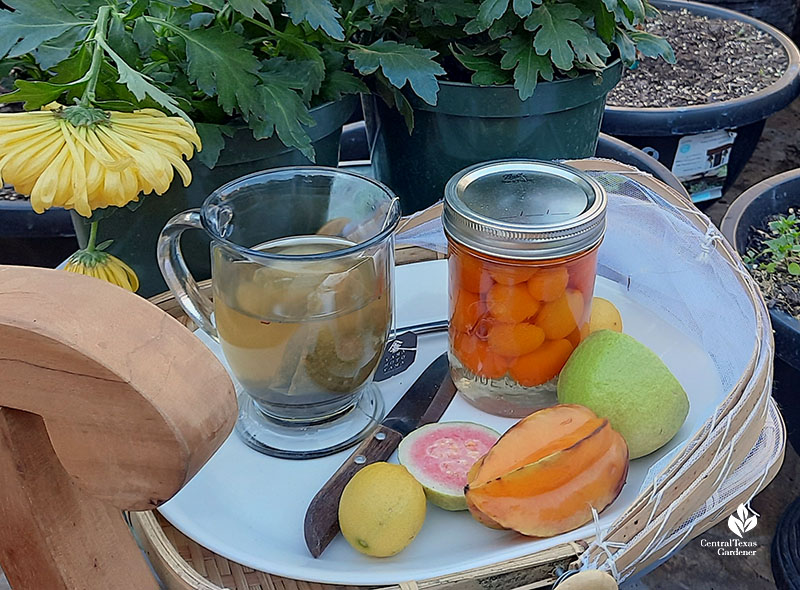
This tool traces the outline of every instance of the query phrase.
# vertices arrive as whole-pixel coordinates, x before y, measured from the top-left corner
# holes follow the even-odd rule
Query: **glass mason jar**
[[[449,355],[453,379],[461,394],[473,405],[492,414],[521,418],[540,408],[556,403],[556,377],[576,346],[587,336],[596,271],[597,250],[605,232],[607,195],[597,181],[566,165],[528,160],[508,160],[479,164],[465,169],[451,179],[445,189],[443,223],[449,246]]]

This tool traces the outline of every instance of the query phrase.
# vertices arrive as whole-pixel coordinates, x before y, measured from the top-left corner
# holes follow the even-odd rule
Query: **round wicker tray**
[[[407,590],[449,587],[458,590],[497,590],[550,588],[558,572],[582,561],[614,572],[642,570],[664,558],[679,547],[681,543],[663,544],[664,534],[679,528],[710,498],[728,474],[746,458],[771,420],[773,437],[781,450],[760,477],[729,497],[696,525],[689,527],[681,542],[687,541],[728,516],[739,503],[746,502],[773,479],[782,462],[785,434],[780,417],[771,399],[773,344],[768,312],[755,283],[743,272],[738,281],[755,309],[758,338],[747,370],[719,407],[715,417],[707,422],[663,470],[653,488],[640,496],[600,539],[588,538],[580,542],[559,545],[533,555],[434,579],[398,583],[397,587]],[[134,532],[165,587],[171,590],[324,590],[346,587],[324,585],[279,577],[243,566],[217,555],[187,538],[154,512],[129,513]],[[662,183],[630,167],[603,159],[567,162],[583,170],[599,170],[634,175],[639,183],[646,185],[684,212],[691,222],[704,232],[713,230],[712,224],[683,197]],[[438,253],[414,247],[400,247],[396,253],[397,264],[404,264],[444,257]],[[168,292],[150,300],[191,329],[195,327]],[[440,214],[440,208],[434,208],[401,223],[400,233]],[[722,256],[733,264],[739,264],[738,256],[724,240],[716,240],[713,245]],[[205,281],[200,288],[208,292],[211,281]]]

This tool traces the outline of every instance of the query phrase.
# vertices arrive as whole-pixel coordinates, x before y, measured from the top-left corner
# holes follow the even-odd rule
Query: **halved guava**
[[[499,433],[488,427],[470,422],[444,422],[424,425],[407,435],[401,442],[398,449],[399,460],[424,488],[427,498],[434,504],[444,509],[454,511],[467,509],[464,488],[467,483],[467,473],[474,463],[487,453],[500,437]]]

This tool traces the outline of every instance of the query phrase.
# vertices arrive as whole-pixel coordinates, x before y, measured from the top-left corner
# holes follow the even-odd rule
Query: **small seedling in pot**
[[[749,250],[744,258],[745,263],[752,268],[762,270],[771,273],[782,270],[794,276],[800,276],[800,220],[792,213],[787,216],[780,216],[768,223],[771,237],[762,241],[765,247],[762,251]]]

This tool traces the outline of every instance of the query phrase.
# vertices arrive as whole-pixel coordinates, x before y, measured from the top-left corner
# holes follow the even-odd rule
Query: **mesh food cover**
[[[611,526],[599,526],[588,550],[583,554],[582,567],[609,570],[620,581],[655,566],[684,543],[750,500],[766,483],[782,456],[786,438],[781,419],[771,399],[772,335],[766,310],[757,288],[741,262],[710,221],[676,192],[645,174],[606,161],[583,161],[582,169],[601,183],[608,193],[607,232],[599,251],[598,274],[625,287],[628,296],[685,334],[710,356],[722,386],[717,405],[690,440],[651,467],[635,503]],[[397,242],[446,253],[447,247],[439,215],[398,235]],[[616,168],[617,172],[592,170],[592,168]]]

